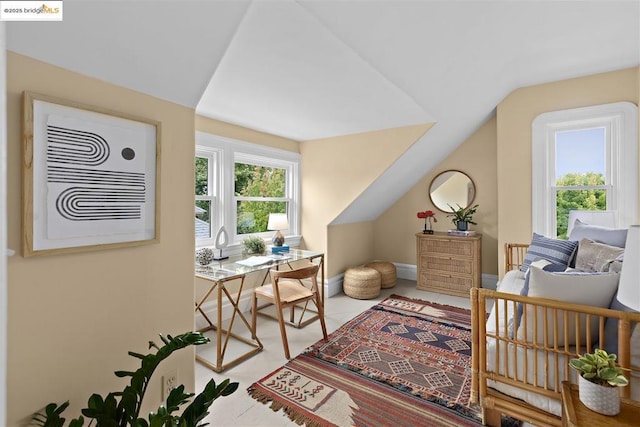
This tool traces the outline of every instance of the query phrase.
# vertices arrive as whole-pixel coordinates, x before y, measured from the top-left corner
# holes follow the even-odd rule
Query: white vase
[[[603,415],[614,416],[620,412],[620,395],[618,387],[613,387],[603,386],[584,379],[580,374],[579,377],[579,400],[588,408]]]

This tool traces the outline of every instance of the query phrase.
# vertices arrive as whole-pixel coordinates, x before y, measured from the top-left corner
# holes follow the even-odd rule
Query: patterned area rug
[[[271,402],[271,408],[276,411],[283,409],[293,421],[310,426],[474,426],[481,424],[480,407],[470,404],[471,380],[471,349],[470,312],[464,309],[436,304],[393,295],[346,323],[331,334],[327,342],[319,341],[297,357],[247,389],[251,396],[263,403]]]

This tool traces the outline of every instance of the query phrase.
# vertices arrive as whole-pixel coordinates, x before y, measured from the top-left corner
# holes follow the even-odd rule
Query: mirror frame
[[[449,169],[441,172],[436,175],[431,181],[429,185],[428,192],[429,199],[432,205],[438,210],[445,213],[451,213],[451,210],[444,210],[435,204],[432,198],[432,188],[435,181],[442,175],[446,173],[455,172],[460,173],[465,176],[466,176],[472,185],[474,190],[473,197],[470,201],[467,206],[462,206],[465,208],[472,206],[475,200],[477,192],[477,188],[473,179],[466,173],[460,170],[453,169]]]

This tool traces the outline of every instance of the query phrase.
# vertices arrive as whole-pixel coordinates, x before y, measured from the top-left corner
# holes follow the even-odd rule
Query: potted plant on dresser
[[[457,209],[448,204],[449,208],[451,209],[451,213],[446,216],[452,217],[452,223],[456,226],[457,230],[462,231],[468,231],[468,224],[476,225],[477,223],[473,221],[473,216],[476,212],[478,208],[478,204],[468,207],[463,207],[457,204]]]
[[[609,354],[604,350],[600,349],[596,349],[594,353],[586,353],[581,357],[570,360],[570,366],[579,371],[579,379],[578,388],[580,401],[588,408],[604,415],[614,416],[620,412],[620,394],[618,388],[628,385],[629,381],[623,374],[623,369],[616,365],[617,354]]]

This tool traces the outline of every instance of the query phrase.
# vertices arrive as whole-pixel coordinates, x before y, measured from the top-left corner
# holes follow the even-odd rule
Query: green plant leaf
[[[160,348],[150,341],[149,346],[156,349],[155,353],[144,355],[134,352],[128,352],[129,355],[140,360],[140,368],[135,371],[116,371],[115,375],[120,378],[131,377],[130,382],[122,391],[110,393],[104,398],[98,394],[92,394],[87,403],[87,407],[80,410],[84,416],[96,421],[96,427],[149,427],[149,423],[144,419],[138,417],[141,405],[151,377],[160,363],[174,352],[188,346],[206,344],[211,341],[199,332],[187,332],[174,337],[170,335],[160,337],[164,345]],[[207,410],[214,400],[221,396],[226,396],[237,390],[239,383],[230,383],[227,379],[217,387],[213,380],[205,387],[205,391],[197,396],[189,411],[193,423],[185,423],[180,417],[170,415],[179,410],[181,405],[187,404],[194,395],[185,393],[182,385],[173,390],[167,398],[167,408],[159,408],[158,414],[150,414],[149,419],[153,426],[172,427],[180,426],[187,427],[194,427],[208,414]],[[53,402],[46,406],[44,412],[34,414],[33,423],[45,427],[63,427],[65,420],[60,415],[70,404],[66,402],[59,406]],[[82,427],[85,419],[81,416],[71,421],[69,427]]]

